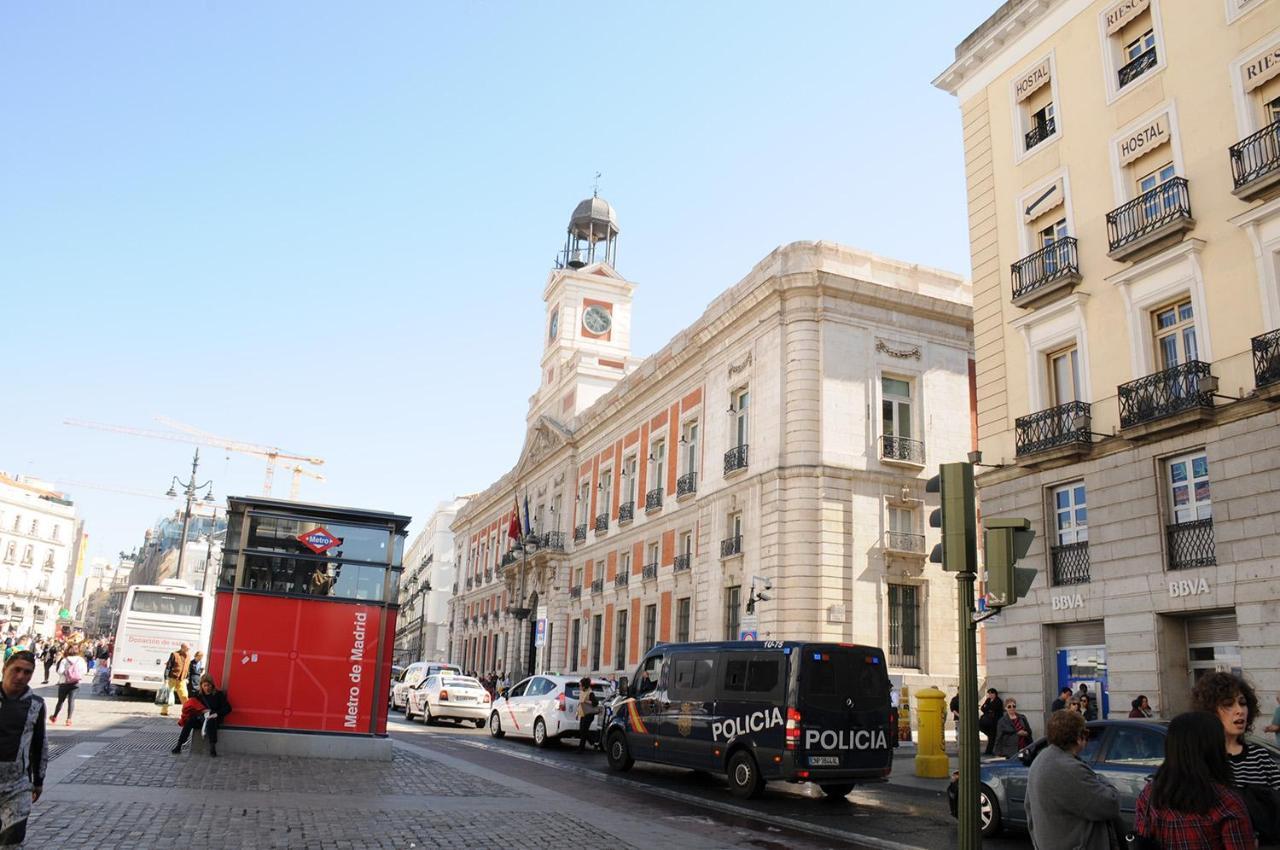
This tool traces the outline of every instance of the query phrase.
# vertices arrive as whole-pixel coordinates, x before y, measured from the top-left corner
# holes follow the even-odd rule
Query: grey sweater
[[[1119,792],[1077,757],[1050,744],[1034,759],[1029,772],[1026,799],[1027,823],[1035,850],[1110,850],[1108,824],[1119,818]]]

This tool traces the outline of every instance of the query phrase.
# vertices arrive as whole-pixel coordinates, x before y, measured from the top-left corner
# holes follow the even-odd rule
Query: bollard
[[[915,760],[915,775],[920,777],[935,778],[947,778],[950,774],[950,763],[943,746],[946,710],[946,694],[930,686],[916,693],[917,707],[918,748]]]

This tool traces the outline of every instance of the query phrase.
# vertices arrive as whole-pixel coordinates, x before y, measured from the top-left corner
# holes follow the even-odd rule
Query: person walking
[[[1135,833],[1144,838],[1154,840],[1162,847],[1183,850],[1253,850],[1257,847],[1244,801],[1231,786],[1232,779],[1224,748],[1217,741],[1220,724],[1211,714],[1198,711],[1181,714],[1172,720],[1167,730],[1164,761],[1139,795],[1136,805]]]
[[[3,677],[0,681],[0,847],[18,847],[25,840],[28,817],[32,806],[41,797],[48,758],[46,728],[46,704],[28,685],[36,670],[36,656],[28,651],[15,651],[4,662]]]
[[[164,674],[167,685],[173,692],[177,702],[180,705],[185,702],[188,696],[186,689],[186,681],[190,663],[189,648],[188,644],[182,643],[178,650],[171,653],[166,663]],[[170,702],[166,701],[161,708],[161,716],[168,716]]]
[[[1052,714],[1047,725],[1048,744],[1034,760],[1028,773],[1026,796],[1027,824],[1035,850],[1110,850],[1115,833],[1113,824],[1121,816],[1118,790],[1099,776],[1078,755],[1088,741],[1088,731],[1083,716],[1069,711],[1060,711]]]
[[[1148,699],[1145,695],[1140,695],[1131,702],[1132,707],[1128,716],[1131,718],[1151,718],[1153,715]]]
[[[69,647],[57,663],[55,671],[57,676],[57,701],[49,722],[56,724],[65,701],[67,705],[66,726],[71,726],[75,702],[75,693],[78,689],[80,681],[87,675],[86,663],[74,647]]]
[[[994,755],[996,727],[1001,715],[1003,702],[996,688],[989,688],[986,693],[986,697],[980,707],[979,722],[979,730],[986,736],[987,740],[985,755]]]
[[[192,699],[198,702],[203,709],[193,706],[192,711],[188,713],[185,699],[181,733],[179,739],[171,753],[178,754],[193,732],[199,727],[208,742],[210,757],[216,757],[217,732],[222,722],[231,713],[232,708],[224,692],[217,689],[212,677],[207,674],[201,677],[198,689]]]
[[[41,657],[43,664],[43,680],[42,684],[48,684],[51,670],[58,660],[59,652],[58,648],[51,642],[45,646]]]
[[[595,717],[599,710],[598,699],[591,689],[591,680],[584,676],[579,683],[579,697],[576,715],[579,721],[579,740],[578,751],[583,752],[590,738],[590,728]]]
[[[189,695],[194,695],[199,689],[199,683],[201,678],[206,671],[205,666],[204,655],[202,651],[196,651],[193,656],[186,679],[186,690]]]
[[[1204,675],[1192,690],[1192,703],[1196,709],[1217,717],[1224,733],[1226,757],[1235,787],[1244,799],[1254,830],[1266,842],[1280,843],[1280,783],[1280,767],[1261,747],[1246,740],[1245,734],[1251,730],[1260,710],[1256,694],[1250,684],[1239,676],[1224,671]]]
[[[1031,726],[1025,715],[1017,713],[1017,702],[1011,698],[1005,701],[1005,715],[998,720],[995,735],[995,754],[1006,757],[1014,755],[1031,742],[1032,738]]]

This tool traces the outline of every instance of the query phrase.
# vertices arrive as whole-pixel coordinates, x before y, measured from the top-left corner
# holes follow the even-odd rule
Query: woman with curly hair
[[[1217,717],[1225,733],[1225,749],[1234,784],[1244,796],[1255,830],[1269,840],[1280,840],[1280,815],[1277,811],[1278,796],[1276,792],[1280,790],[1280,768],[1265,750],[1246,741],[1245,733],[1250,731],[1260,712],[1257,696],[1252,687],[1241,677],[1225,672],[1206,674],[1196,684],[1192,692],[1193,707]]]

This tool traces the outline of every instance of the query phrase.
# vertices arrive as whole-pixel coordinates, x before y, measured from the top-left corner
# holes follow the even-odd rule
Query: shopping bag
[[[155,700],[155,705],[166,706],[173,704],[173,689],[166,684],[157,690]]]

